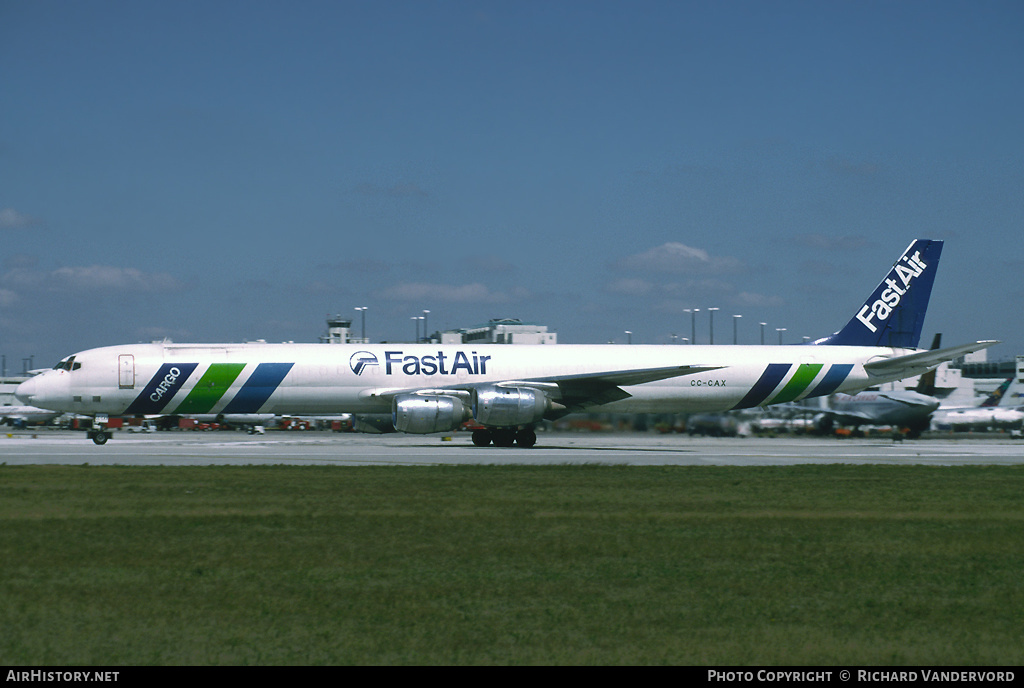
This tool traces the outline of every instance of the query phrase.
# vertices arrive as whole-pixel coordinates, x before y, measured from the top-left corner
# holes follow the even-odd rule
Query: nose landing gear
[[[87,436],[90,439],[97,445],[104,445],[112,435],[110,433],[101,428],[102,429],[93,429],[88,431]]]

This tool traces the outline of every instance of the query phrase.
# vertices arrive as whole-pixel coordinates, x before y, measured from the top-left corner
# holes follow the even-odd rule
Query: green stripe
[[[796,372],[791,379],[782,390],[770,403],[774,404],[792,401],[805,391],[820,371],[823,366],[822,364],[801,364]]]
[[[176,414],[191,414],[208,413],[223,396],[244,368],[246,364],[228,363],[211,364],[200,380],[174,412]]]

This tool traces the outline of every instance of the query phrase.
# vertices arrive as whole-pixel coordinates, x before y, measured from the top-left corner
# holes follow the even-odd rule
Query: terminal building
[[[458,344],[462,343],[475,344],[529,344],[534,345],[557,344],[557,333],[548,332],[548,326],[524,322],[519,319],[506,318],[502,319],[491,319],[486,323],[473,327],[447,331],[440,333],[440,344]]]
[[[418,336],[418,341],[426,343],[457,344],[557,344],[557,333],[549,332],[547,326],[529,322],[514,318],[490,319],[487,323],[468,328],[462,328]],[[352,330],[352,319],[337,315],[327,317],[327,332],[319,337],[321,343],[334,344],[365,344],[370,342],[365,336],[354,336]]]

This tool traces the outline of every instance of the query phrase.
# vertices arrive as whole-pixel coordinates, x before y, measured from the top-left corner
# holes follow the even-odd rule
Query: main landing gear
[[[472,439],[475,446],[482,447],[488,446],[492,443],[498,447],[511,447],[516,445],[522,448],[532,448],[536,443],[537,437],[535,432],[529,428],[522,429],[510,428],[485,428],[473,430]]]

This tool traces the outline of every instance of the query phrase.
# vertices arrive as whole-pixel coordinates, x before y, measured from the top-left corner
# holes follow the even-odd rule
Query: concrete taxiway
[[[474,447],[468,433],[456,433],[450,436],[378,435],[320,432],[272,432],[254,436],[233,432],[164,432],[148,434],[117,433],[105,446],[94,445],[82,432],[43,430],[0,432],[0,463],[11,465],[55,464],[82,465],[359,465],[550,464],[685,465],[905,464],[946,465],[1024,465],[1024,442],[1008,438],[964,439],[926,439],[898,442],[887,439],[773,438],[691,438],[686,436],[633,433],[542,433],[533,449]]]

